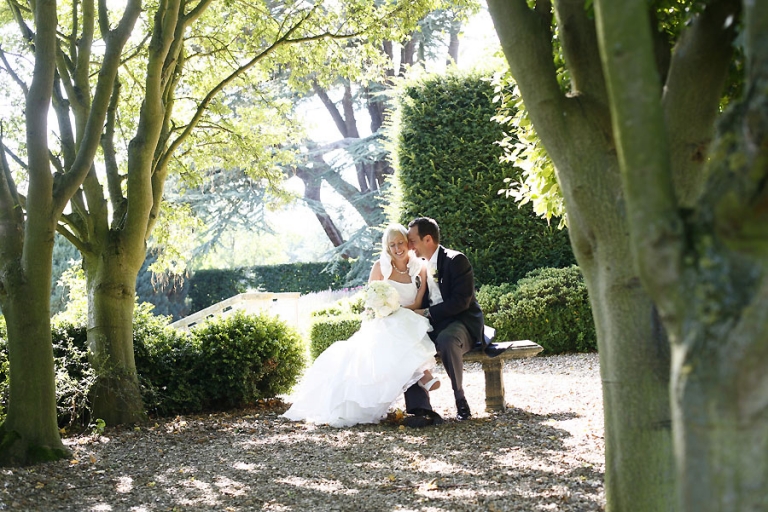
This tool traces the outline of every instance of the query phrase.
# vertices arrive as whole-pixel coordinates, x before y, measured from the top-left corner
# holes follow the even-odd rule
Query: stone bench
[[[506,409],[505,392],[503,377],[503,365],[505,360],[533,357],[542,351],[543,347],[529,340],[521,340],[519,341],[495,342],[490,345],[489,349],[500,354],[493,357],[488,356],[485,352],[479,349],[475,349],[465,354],[463,358],[464,362],[481,362],[485,378],[486,412],[502,411]],[[436,356],[438,363],[440,358]]]

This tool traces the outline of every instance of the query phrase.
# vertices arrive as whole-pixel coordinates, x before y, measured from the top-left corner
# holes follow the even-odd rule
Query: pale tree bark
[[[674,192],[674,157],[662,135],[669,130],[650,63],[647,26],[636,24],[636,16],[644,9],[644,2],[626,2],[620,7],[598,0],[596,7],[614,124],[629,215],[634,257],[645,286],[660,309],[672,343],[672,386],[675,451],[680,483],[679,496],[683,510],[700,512],[730,510],[758,511],[768,509],[768,378],[765,371],[768,360],[768,252],[766,248],[768,187],[768,7],[764,2],[745,2],[743,19],[746,68],[743,98],[734,103],[721,121],[706,169],[710,179],[688,213],[681,215],[681,201]],[[709,35],[729,40],[739,18],[739,4],[713,5],[708,10],[722,9],[729,23],[714,23],[717,32]]]
[[[458,64],[459,46],[460,46],[459,35],[461,31],[461,23],[457,21],[452,22],[449,34],[448,57],[445,65]]]
[[[320,200],[318,179],[325,181],[360,214],[367,227],[378,227],[386,220],[380,192],[386,180],[393,172],[387,158],[355,164],[357,181],[356,187],[346,181],[322,159],[322,154],[318,155],[317,150],[313,149],[307,159],[312,162],[312,167],[303,167],[301,176],[305,186],[305,199]],[[419,32],[411,32],[402,44],[399,59],[399,66],[395,66],[394,45],[392,41],[383,41],[382,50],[392,65],[386,69],[384,81],[359,84],[361,95],[371,120],[370,129],[374,134],[382,128],[391,107],[382,93],[391,87],[391,78],[402,76],[419,61],[418,48],[424,43]],[[355,99],[353,95],[353,84],[344,78],[342,82],[344,91],[341,101],[335,102],[330,98],[328,91],[315,82],[312,89],[326,109],[342,137],[346,139],[360,139],[355,112]],[[321,204],[313,203],[311,207],[335,248],[345,242],[339,238],[341,232]],[[456,22],[451,25],[449,51],[449,60],[458,58],[460,23]]]
[[[10,392],[7,417],[1,429],[0,465],[20,465],[67,456],[58,432],[50,316],[50,285],[54,231],[64,208],[89,170],[98,146],[99,135],[106,111],[105,105],[75,114],[84,120],[84,129],[77,134],[79,144],[63,155],[70,165],[67,169],[59,168],[55,178],[51,171],[48,141],[48,112],[53,98],[55,106],[60,104],[54,94],[57,58],[57,7],[55,1],[44,0],[33,3],[34,25],[30,27],[21,15],[22,7],[14,3],[9,4],[23,35],[34,43],[34,72],[30,88],[20,87],[26,93],[26,107],[28,192],[26,198],[18,194],[6,158],[3,154],[0,184],[0,300],[8,328],[8,343]],[[119,61],[119,54],[140,11],[137,2],[129,2],[118,26],[110,32],[105,49],[104,67],[97,80],[96,97],[109,97]],[[79,72],[75,82],[90,79],[87,69]],[[91,26],[84,26],[82,36],[86,40]],[[87,12],[94,4],[86,2],[82,9]],[[61,137],[71,137],[71,132],[63,132]]]
[[[323,205],[321,194],[322,180],[314,168],[310,169],[304,168],[298,168],[293,171],[304,182],[304,200],[313,212],[321,225],[324,231],[334,247],[340,247],[344,242],[343,235],[337,227]],[[352,256],[345,254],[343,257],[347,258]]]
[[[604,401],[606,453],[606,495],[608,511],[672,511],[678,509],[669,394],[670,349],[650,296],[640,286],[640,276],[631,263],[630,242],[615,143],[612,135],[610,108],[603,75],[594,22],[581,0],[565,0],[554,3],[538,1],[531,9],[525,0],[489,0],[489,9],[512,73],[537,132],[553,161],[564,196],[574,254],[584,274],[597,330]],[[667,95],[691,94],[685,106],[678,100],[670,101],[664,113],[672,122],[680,124],[685,117],[692,126],[674,136],[670,144],[676,157],[675,175],[685,173],[676,194],[690,198],[701,185],[703,158],[692,158],[713,132],[712,124],[728,65],[730,38],[716,37],[708,44],[716,49],[706,67],[693,65],[692,59],[702,54],[703,39],[678,41],[678,49],[687,44],[688,52],[678,51],[656,60],[656,64],[669,62],[669,69],[655,68],[656,76],[668,76]],[[559,85],[553,57],[552,12],[571,79],[567,93]],[[708,25],[699,18],[690,27],[690,33],[707,33]],[[647,10],[641,19],[650,19]],[[656,99],[662,101],[660,87]]]

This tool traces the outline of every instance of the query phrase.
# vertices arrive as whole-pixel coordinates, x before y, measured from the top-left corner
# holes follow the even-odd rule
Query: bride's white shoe
[[[419,381],[419,386],[420,386],[427,391],[432,391],[436,390],[440,387],[441,383],[439,379],[436,377],[434,377],[426,383],[421,383],[423,382]]]

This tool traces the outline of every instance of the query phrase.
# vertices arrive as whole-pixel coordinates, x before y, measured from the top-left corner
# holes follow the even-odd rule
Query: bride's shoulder
[[[369,278],[369,281],[376,280],[383,280],[384,278],[382,270],[380,261],[377,260],[373,265],[371,271]]]

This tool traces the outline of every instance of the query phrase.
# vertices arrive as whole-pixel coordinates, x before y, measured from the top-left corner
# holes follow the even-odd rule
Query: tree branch
[[[0,124],[0,153],[0,190],[0,219],[5,220],[14,219],[14,209],[20,209],[20,200],[10,167],[7,158],[5,149],[5,145],[2,141],[4,137],[3,128],[2,124]]]
[[[13,80],[21,89],[25,98],[28,94],[28,88],[26,84],[18,75],[13,69],[7,59],[5,51],[0,48],[0,58],[2,61],[6,70]]]
[[[21,255],[23,239],[23,211],[20,198],[9,166],[5,151],[0,151],[0,243],[1,251],[7,259],[16,259]],[[0,147],[4,148],[2,123],[0,125]]]
[[[684,243],[684,228],[677,209],[670,172],[670,164],[661,101],[661,87],[656,70],[651,31],[647,19],[647,3],[643,0],[628,0],[619,4],[610,0],[596,0],[595,7],[598,34],[612,114],[614,138],[616,142],[624,192],[626,199],[632,251],[641,279],[657,306],[667,326],[676,325],[684,303],[679,287]]]
[[[69,214],[67,215],[62,215],[63,226],[60,222],[57,226],[56,231],[67,239],[71,243],[82,253],[88,251],[88,245],[83,242],[82,235],[78,235],[71,231],[66,227],[74,228],[73,221],[76,216]]]
[[[295,169],[296,175],[303,181],[305,188],[304,199],[308,206],[312,209],[326,234],[334,247],[338,247],[344,243],[343,235],[337,227],[325,209],[320,196],[322,180],[317,175],[314,169],[310,171],[302,168]]]
[[[44,224],[50,221],[50,212],[45,205],[49,205],[53,179],[50,170],[48,139],[48,115],[54,81],[57,40],[56,35],[57,20],[55,0],[36,0],[34,16],[37,32],[34,37],[34,47],[35,59],[33,76],[26,102],[27,144],[29,181],[28,196],[31,202],[42,206],[33,212],[29,212],[28,224],[44,230]],[[25,244],[25,258],[30,255],[26,251],[29,245]]]
[[[344,119],[346,127],[346,132],[341,134],[344,137],[359,138],[359,133],[357,129],[357,125],[355,116],[353,99],[352,95],[351,86],[349,82],[345,80],[344,85],[344,93],[342,99],[342,106],[344,114]]]
[[[166,168],[168,162],[175,151],[191,133],[206,111],[209,105],[218,94],[228,85],[236,79],[241,76],[259,62],[264,59],[280,47],[291,42],[305,41],[315,39],[314,37],[291,40],[290,36],[301,27],[314,10],[313,10],[287,31],[284,35],[280,37],[269,46],[245,64],[236,69],[211,89],[201,101],[190,121],[182,132],[170,143],[168,148],[161,156],[154,167],[159,168]]]
[[[59,181],[55,194],[56,209],[62,212],[67,202],[84,180],[91,168],[93,160],[100,143],[101,135],[114,83],[121,60],[122,50],[131,34],[136,21],[141,11],[141,0],[128,0],[123,15],[116,28],[104,36],[106,43],[105,53],[98,77],[92,104],[75,161],[65,176]]]
[[[587,94],[601,102],[606,102],[605,82],[602,69],[594,22],[587,14],[584,4],[584,0],[563,0],[556,2],[555,7],[563,52],[570,72],[573,93]]]
[[[663,97],[663,103],[672,156],[676,194],[681,205],[690,207],[699,196],[706,180],[704,165],[708,146],[713,134],[714,122],[719,113],[720,102],[732,55],[732,46],[740,13],[740,2],[736,0],[716,0],[707,4],[703,13],[699,14],[681,36],[674,49]]]
[[[107,180],[107,185],[110,201],[114,210],[113,218],[122,218],[127,207],[126,200],[122,192],[122,183],[124,179],[119,173],[119,167],[117,161],[116,152],[114,146],[115,129],[117,118],[117,110],[121,86],[120,80],[116,78],[113,88],[113,93],[111,98],[106,120],[105,129],[101,141],[102,152],[104,156]]]
[[[488,0],[488,5],[503,49],[510,67],[510,71],[525,99],[535,125],[537,116],[548,116],[554,119],[563,117],[562,113],[567,110],[564,104],[565,99],[556,78],[556,71],[553,61],[552,35],[550,27],[551,15],[547,12],[539,11],[538,4],[535,11],[528,8],[526,0]],[[561,134],[559,138],[567,138],[565,129],[562,125],[557,130]]]
[[[0,141],[0,145],[4,153],[11,157],[12,160],[24,170],[28,171],[28,163],[23,160],[17,155],[7,146],[1,143]]]
[[[61,84],[60,75],[57,73],[53,89],[53,97],[52,104],[58,122],[61,144],[61,148],[64,158],[64,166],[67,170],[73,165],[76,155],[76,145],[72,129],[70,115],[70,105],[67,99],[64,98],[60,88]]]
[[[82,0],[82,30],[77,39],[77,51],[73,76],[77,101],[82,109],[83,114],[86,115],[91,106],[90,68],[94,33],[95,19],[94,0]],[[84,129],[86,124],[83,122],[80,126]],[[79,139],[81,134],[77,134]]]
[[[348,138],[347,127],[343,117],[334,103],[327,94],[326,90],[319,86],[317,82],[313,80],[312,84],[313,90],[328,111],[342,136],[343,137]]]
[[[26,40],[28,44],[34,48],[35,42],[35,33],[27,24],[23,17],[22,10],[30,12],[26,7],[14,0],[7,0],[8,5],[12,12],[14,19],[19,26],[22,38]]]

